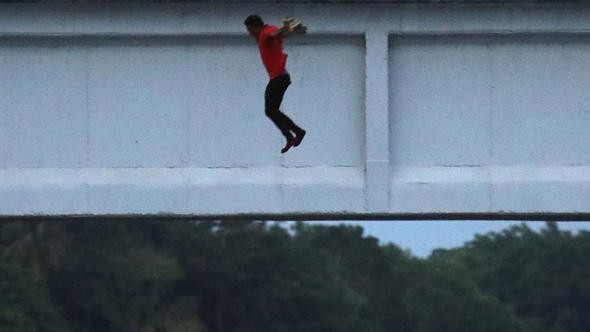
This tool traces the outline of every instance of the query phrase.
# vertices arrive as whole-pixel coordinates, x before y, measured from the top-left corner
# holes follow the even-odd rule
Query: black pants
[[[291,137],[290,131],[297,131],[301,129],[287,116],[279,110],[285,91],[291,83],[290,76],[286,71],[285,73],[269,81],[265,91],[265,113],[279,129],[285,137]]]

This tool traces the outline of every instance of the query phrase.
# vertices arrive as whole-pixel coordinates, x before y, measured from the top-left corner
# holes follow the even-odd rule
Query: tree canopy
[[[0,331],[127,331],[154,332],[177,331],[243,332],[396,331],[434,332],[447,331],[539,331],[543,332],[590,331],[590,232],[573,234],[559,230],[556,224],[550,223],[539,233],[522,224],[497,233],[481,234],[460,248],[435,251],[428,259],[418,259],[394,244],[380,245],[377,239],[363,234],[363,228],[356,226],[324,226],[299,223],[290,229],[266,222],[162,221],[96,221],[82,222],[0,222]]]

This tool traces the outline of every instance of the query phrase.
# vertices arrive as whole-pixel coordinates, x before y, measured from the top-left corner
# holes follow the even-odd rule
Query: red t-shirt
[[[283,53],[283,49],[282,47],[283,41],[281,37],[271,37],[271,33],[279,29],[275,26],[266,24],[258,37],[258,45],[262,61],[271,79],[275,78],[285,72],[287,54]]]

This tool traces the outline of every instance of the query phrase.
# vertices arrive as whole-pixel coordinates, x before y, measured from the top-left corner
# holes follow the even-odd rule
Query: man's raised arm
[[[282,26],[271,34],[271,37],[275,37],[284,38],[289,37],[296,34],[305,34],[308,28],[300,22],[294,22],[293,18],[289,17],[285,17],[282,21]]]

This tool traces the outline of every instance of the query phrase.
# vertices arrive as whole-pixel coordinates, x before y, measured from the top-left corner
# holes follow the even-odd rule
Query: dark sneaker
[[[306,131],[302,129],[296,133],[296,136],[295,136],[293,145],[296,147],[301,143],[306,133]]]
[[[297,138],[292,137],[288,137],[287,140],[285,147],[281,150],[281,153],[286,153],[291,147],[295,145],[296,139]]]

